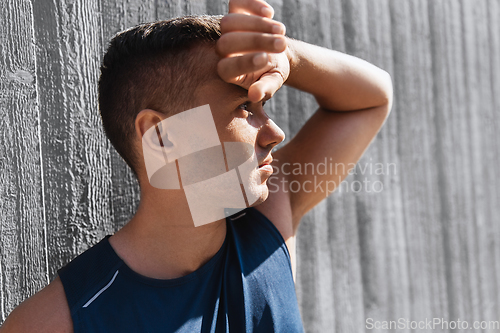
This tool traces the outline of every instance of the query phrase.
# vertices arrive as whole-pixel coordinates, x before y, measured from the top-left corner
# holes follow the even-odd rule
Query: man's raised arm
[[[229,4],[230,12],[221,21],[222,34],[215,49],[222,58],[218,65],[218,73],[225,81],[239,85],[248,90],[248,99],[255,103],[268,99],[284,84],[312,94],[319,104],[319,108],[291,141],[273,154],[275,161],[272,165],[280,170],[274,176],[274,184],[280,184],[279,190],[273,192],[273,185],[269,178],[270,192],[268,200],[261,206],[285,207],[280,214],[287,217],[280,222],[273,218],[285,238],[295,235],[300,219],[305,214],[339,186],[360,158],[380,129],[388,115],[392,105],[392,84],[390,75],[383,70],[361,59],[339,52],[285,37],[285,27],[279,22],[272,20],[272,8],[262,0],[231,0]],[[336,165],[324,173],[290,172],[286,167],[313,165],[324,164],[325,160]],[[289,186],[295,184],[293,191]]]
[[[388,115],[392,105],[392,84],[390,75],[383,70],[361,59],[339,52],[288,38],[286,54],[290,62],[290,74],[285,84],[312,94],[319,104],[319,108],[289,143],[274,153],[280,167],[300,164],[303,170],[306,163],[312,163],[316,166],[326,160],[337,166],[320,175],[302,172],[296,174],[281,170],[279,177],[284,177],[287,184],[296,181],[300,186],[298,191],[289,192],[292,210],[293,222],[295,231],[302,216],[315,206],[337,187],[345,178],[377,134]]]

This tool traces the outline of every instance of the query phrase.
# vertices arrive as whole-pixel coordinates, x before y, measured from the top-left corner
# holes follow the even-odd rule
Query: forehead
[[[206,81],[201,83],[195,93],[196,95],[196,99],[200,105],[208,103],[212,103],[216,104],[223,103],[237,103],[241,101],[246,101],[249,92],[245,89],[237,85],[225,82],[217,74],[217,76]]]

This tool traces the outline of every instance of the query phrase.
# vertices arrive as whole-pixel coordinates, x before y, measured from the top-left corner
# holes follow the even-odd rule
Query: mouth
[[[274,158],[270,157],[266,159],[259,165],[259,169],[260,168],[267,166],[271,166],[270,164],[272,163],[273,159]]]

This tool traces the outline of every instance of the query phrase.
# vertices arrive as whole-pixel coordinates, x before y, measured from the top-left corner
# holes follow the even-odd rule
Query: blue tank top
[[[108,235],[97,244],[80,255],[58,271],[63,285],[73,321],[74,332],[110,332],[229,332],[233,333],[248,332],[282,332],[291,333],[304,331],[299,311],[288,250],[283,238],[271,221],[253,207],[247,209],[226,219],[227,231],[224,243],[214,257],[197,270],[183,277],[165,280],[151,278],[141,275],[130,269],[111,247]]]

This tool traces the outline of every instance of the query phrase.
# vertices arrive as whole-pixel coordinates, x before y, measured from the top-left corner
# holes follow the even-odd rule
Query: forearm
[[[369,108],[391,103],[392,95],[392,82],[389,74],[383,70],[361,59],[336,51],[288,38],[287,37],[288,47],[286,51],[290,62],[290,74],[285,84],[312,94],[320,106],[328,110],[337,111],[348,111]]]

